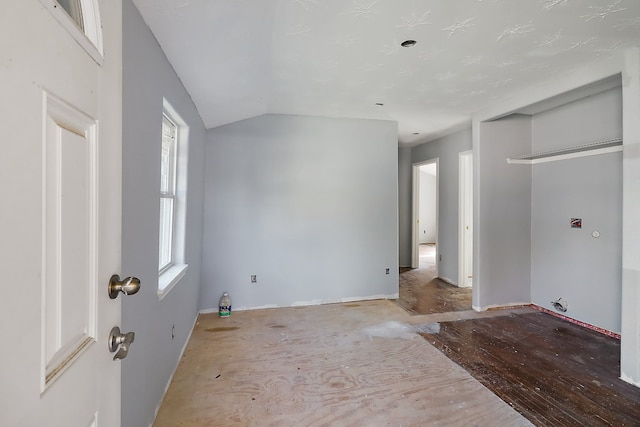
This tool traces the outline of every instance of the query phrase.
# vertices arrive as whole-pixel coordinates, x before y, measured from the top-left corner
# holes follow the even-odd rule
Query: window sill
[[[158,289],[157,294],[160,301],[167,295],[186,273],[187,267],[188,269],[188,264],[183,264],[179,265],[175,265],[170,268],[164,272],[159,276]]]

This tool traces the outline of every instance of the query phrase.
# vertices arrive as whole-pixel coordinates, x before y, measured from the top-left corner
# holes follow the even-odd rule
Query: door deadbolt
[[[119,275],[115,274],[111,276],[108,287],[108,294],[111,299],[115,299],[121,291],[124,295],[132,295],[138,292],[140,288],[140,280],[136,277],[128,277],[122,280],[121,281]]]
[[[128,353],[129,346],[133,343],[135,336],[135,332],[121,333],[121,332],[119,327],[116,326],[110,331],[108,343],[110,352],[116,352],[112,360],[119,360],[123,359],[127,357]]]

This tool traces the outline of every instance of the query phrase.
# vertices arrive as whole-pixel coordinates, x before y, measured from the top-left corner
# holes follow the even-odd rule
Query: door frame
[[[420,198],[420,167],[431,164],[436,164],[436,204],[435,208],[436,212],[436,242],[435,265],[435,274],[438,278],[439,270],[439,211],[439,182],[440,178],[439,163],[439,158],[435,158],[412,164],[412,186],[413,190],[412,199],[412,245],[411,268],[419,268],[419,238]]]
[[[458,287],[471,287],[473,282],[473,151],[470,150],[459,153],[459,187],[458,232]],[[471,223],[471,233],[465,233],[466,229]]]

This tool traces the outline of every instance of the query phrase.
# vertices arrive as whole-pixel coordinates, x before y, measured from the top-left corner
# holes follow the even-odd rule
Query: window
[[[161,298],[173,288],[185,274],[188,266],[185,262],[184,256],[186,205],[186,182],[188,135],[189,129],[169,104],[165,100],[162,118],[159,196],[159,230],[158,263],[159,278],[158,285],[158,296]]]
[[[80,0],[57,0],[60,5],[68,14],[78,26],[84,32],[84,26],[83,22],[82,9]]]
[[[162,142],[161,165],[160,194],[160,218],[159,241],[159,269],[161,273],[165,271],[174,264],[174,251],[173,246],[175,230],[175,211],[176,189],[176,180],[177,126],[164,114],[162,122]]]

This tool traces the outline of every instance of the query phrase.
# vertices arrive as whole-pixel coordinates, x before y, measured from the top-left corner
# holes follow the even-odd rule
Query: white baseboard
[[[159,411],[159,410],[165,398],[179,364],[186,350],[188,344],[192,335],[193,331],[198,320],[199,313],[197,314],[193,322],[192,328],[191,328],[178,358],[175,366],[169,378],[162,396],[155,410],[154,417],[154,423]],[[149,427],[153,427],[153,423],[149,426]]]
[[[445,277],[440,277],[439,275],[438,279],[439,279],[453,286],[454,286],[458,287],[458,284],[452,280]]]
[[[276,308],[298,307],[305,306],[314,306],[327,304],[344,303],[373,300],[388,299],[398,299],[399,293],[388,295],[376,295],[364,297],[351,297],[331,299],[319,299],[315,300],[294,302],[287,306],[269,305],[249,307],[234,307],[232,311],[245,311],[265,309]],[[200,314],[214,313],[218,312],[218,308],[207,308],[199,311]]]
[[[473,310],[480,312],[489,310],[494,309],[503,309],[516,308],[526,306],[530,306],[532,302],[515,302],[513,303],[498,304],[483,306],[484,307],[476,306],[472,306]]]

